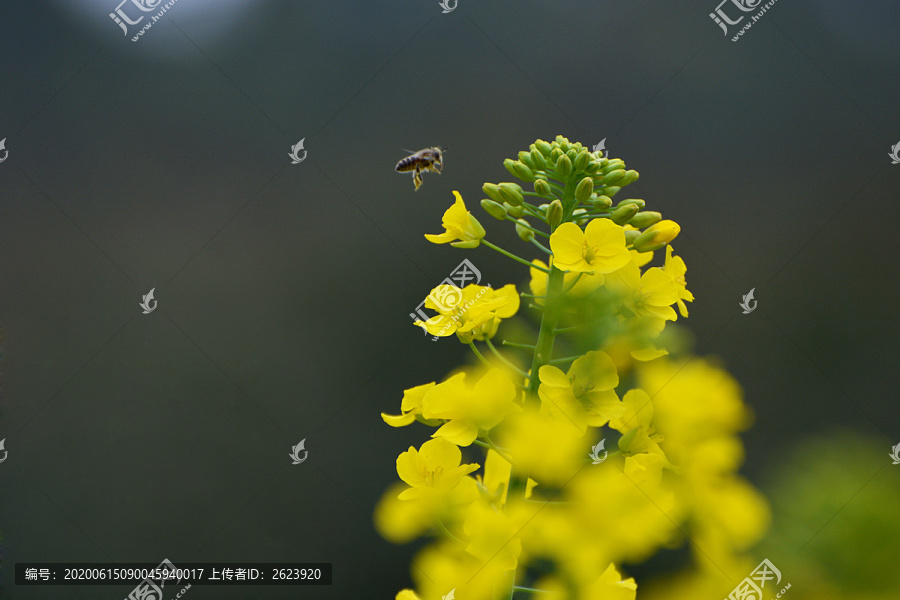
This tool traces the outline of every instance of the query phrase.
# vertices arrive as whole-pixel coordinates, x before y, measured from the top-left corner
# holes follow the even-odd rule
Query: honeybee
[[[439,147],[430,147],[413,153],[399,161],[394,169],[398,172],[413,172],[413,179],[416,192],[422,184],[422,180],[421,173],[428,171],[434,173],[441,174],[442,162],[442,154],[444,150]]]

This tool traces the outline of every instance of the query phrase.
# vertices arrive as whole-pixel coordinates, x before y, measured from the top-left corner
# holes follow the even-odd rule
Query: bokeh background
[[[439,378],[466,358],[466,348],[450,338],[434,344],[412,325],[409,313],[465,257],[494,285],[525,281],[525,273],[485,248],[462,251],[426,243],[458,189],[499,245],[527,253],[528,247],[477,208],[482,182],[511,180],[501,163],[535,140],[561,134],[590,146],[599,142],[642,176],[626,191],[683,226],[675,247],[688,265],[687,281],[696,298],[687,324],[699,353],[717,355],[742,384],[757,421],[747,433],[745,475],[777,503],[768,557],[783,570],[801,600],[805,582],[830,577],[855,590],[859,579],[883,590],[900,546],[878,515],[896,515],[899,471],[887,455],[900,440],[896,245],[900,171],[887,154],[900,139],[900,5],[892,1],[780,0],[735,44],[709,17],[717,1],[462,1],[448,14],[435,1],[180,0],[134,44],[109,17],[117,0],[4,2],[0,14],[0,134],[10,155],[0,166],[1,436],[10,455],[0,466],[1,595],[11,598],[122,598],[131,587],[19,587],[12,584],[14,562],[302,561],[335,563],[331,587],[191,587],[189,598],[326,598],[387,600],[410,583],[408,563],[417,546],[394,547],[376,534],[370,517],[381,492],[396,479],[394,458],[427,435],[423,428],[390,429],[378,414],[397,411],[403,389]],[[433,145],[448,147],[443,176],[427,174],[421,191],[392,170],[405,151]],[[626,570],[643,582],[680,567],[687,554]],[[867,543],[892,561],[837,564]],[[305,438],[309,460],[292,467],[289,449]],[[159,308],[144,316],[137,303],[153,287]],[[753,287],[759,308],[744,316],[737,303]],[[287,153],[303,137],[308,157],[294,166]]]

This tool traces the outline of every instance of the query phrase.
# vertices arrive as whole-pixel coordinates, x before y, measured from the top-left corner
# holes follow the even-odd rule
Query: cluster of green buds
[[[593,152],[578,142],[572,143],[563,136],[557,136],[553,142],[538,140],[529,146],[529,151],[519,151],[517,159],[505,159],[504,166],[514,177],[533,186],[533,192],[524,191],[517,183],[484,184],[483,190],[489,198],[482,201],[482,206],[489,215],[501,220],[515,220],[517,233],[524,241],[534,240],[535,229],[527,219],[537,219],[547,224],[551,234],[561,223],[574,222],[582,226],[594,218],[608,218],[615,223],[626,227],[626,237],[629,247],[640,252],[649,252],[663,247],[678,235],[680,228],[673,221],[663,221],[661,213],[645,210],[645,200],[628,198],[614,204],[613,198],[625,187],[638,179],[638,171],[626,169],[624,160],[605,157],[601,151]],[[547,201],[537,205],[527,202],[525,197],[534,197]]]

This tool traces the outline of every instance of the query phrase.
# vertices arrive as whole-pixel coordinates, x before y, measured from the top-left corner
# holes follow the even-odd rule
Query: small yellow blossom
[[[512,283],[495,290],[491,287],[471,284],[462,289],[448,284],[442,284],[434,288],[425,302],[425,307],[437,311],[438,315],[425,321],[416,321],[414,325],[425,328],[432,336],[447,337],[454,334],[465,344],[473,340],[482,340],[495,334],[500,320],[513,316],[520,308],[520,297]]]
[[[629,262],[630,255],[627,249],[623,228],[608,219],[598,218],[589,222],[584,231],[575,223],[564,223],[555,230],[550,239],[550,244],[554,257],[554,266],[565,271],[605,274],[617,270]]]
[[[686,282],[685,278],[686,270],[686,266],[682,258],[672,256],[673,249],[670,245],[666,247],[666,257],[664,267],[661,269],[668,274],[674,279],[677,289],[678,297],[677,304],[682,317],[688,317],[688,311],[684,301],[693,301],[694,297],[692,293],[686,289]]]
[[[567,418],[583,433],[586,426],[600,427],[625,413],[625,407],[620,401],[614,389],[618,384],[619,380],[613,361],[607,354],[601,351],[591,351],[574,361],[566,375],[559,368],[549,365],[542,366],[539,371],[540,380],[539,395],[542,402],[542,412],[551,414],[558,418]]]
[[[457,446],[443,439],[439,438],[426,441],[418,451],[412,445],[408,451],[401,454],[397,460],[397,472],[401,479],[410,486],[397,496],[402,500],[421,498],[430,495],[435,491],[444,492],[451,490],[468,474],[480,468],[477,464],[461,464],[461,452]]]
[[[476,248],[487,232],[476,218],[467,210],[462,197],[458,191],[452,191],[456,198],[455,203],[444,213],[442,222],[445,232],[441,234],[424,234],[427,240],[437,244],[441,244],[450,242],[452,246],[460,248]]]
[[[459,373],[429,390],[423,398],[423,416],[428,419],[440,419],[449,421],[434,433],[433,437],[443,439],[460,446],[468,446],[477,438],[480,430],[489,431],[507,416],[522,409],[515,403],[519,395],[514,383],[504,371],[495,368],[488,371],[472,386],[466,385],[466,373]]]

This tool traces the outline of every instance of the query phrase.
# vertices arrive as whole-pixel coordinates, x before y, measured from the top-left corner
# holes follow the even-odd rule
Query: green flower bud
[[[505,202],[504,201],[503,207],[509,215],[515,218],[523,217],[524,212],[524,207],[520,205],[518,206],[513,206]]]
[[[625,163],[620,159],[613,159],[608,161],[607,165],[603,169],[604,174],[611,172],[618,169],[624,169]]]
[[[586,225],[589,219],[583,218],[579,218],[588,213],[587,209],[580,209],[573,211],[572,217],[575,222],[580,225]]]
[[[485,183],[482,188],[483,192],[493,200],[502,203],[504,198],[500,195],[499,186],[495,184],[491,183]]]
[[[609,160],[608,158],[604,157],[598,160],[601,169],[605,169],[608,165],[610,161]]]
[[[560,135],[556,136],[556,141],[561,149],[564,153],[568,152],[571,146],[568,139]]]
[[[547,162],[543,154],[536,148],[531,150],[530,154],[534,169],[542,170],[547,168]]]
[[[578,156],[578,152],[573,148],[571,148],[566,152],[566,156],[573,162],[573,165]]]
[[[522,219],[518,219],[515,227],[517,235],[524,241],[530,241],[534,239],[535,235],[533,231],[529,228],[529,224],[526,220]]]
[[[507,213],[506,209],[500,204],[492,200],[486,199],[482,199],[481,204],[482,208],[491,216],[499,220],[505,220]]]
[[[624,231],[626,241],[626,245],[629,245],[633,243],[638,236],[643,235],[641,231],[634,229],[629,229]]]
[[[525,165],[531,169],[534,169],[534,164],[531,158],[530,152],[520,151],[518,153],[518,160]]]
[[[547,181],[543,179],[536,179],[534,183],[534,190],[540,197],[549,199],[553,197],[552,189]]]
[[[594,175],[600,172],[601,166],[599,162],[595,160],[590,160],[585,168],[585,172],[589,175]]]
[[[545,203],[538,206],[537,208],[542,214],[546,215],[550,205]]]
[[[639,173],[634,170],[629,170],[625,172],[624,177],[616,184],[623,187],[635,181],[639,178]]]
[[[522,163],[511,159],[504,159],[504,165],[511,174],[517,178],[524,181],[533,181],[534,177],[532,170]]]
[[[662,219],[662,215],[658,212],[650,211],[643,211],[638,213],[628,222],[633,226],[639,229],[642,229],[658,222]]]
[[[607,196],[603,195],[599,195],[594,198],[592,198],[591,203],[597,208],[610,208],[612,205],[612,200]]]
[[[573,162],[574,169],[579,172],[584,172],[591,159],[590,154],[585,151],[580,151]]]
[[[559,158],[564,154],[557,146],[551,151],[550,158],[550,162],[553,166],[558,162]]]
[[[590,198],[593,192],[593,186],[594,188],[593,180],[589,177],[584,177],[578,184],[575,191],[575,197],[578,202],[587,202]]]
[[[635,238],[632,243],[635,250],[643,253],[650,245],[657,245],[655,241],[656,233],[652,231],[645,231]]]
[[[502,200],[514,206],[520,206],[523,202],[522,188],[518,184],[507,182],[499,183],[499,192]]]
[[[601,193],[609,197],[613,197],[620,191],[621,187],[617,186],[606,186],[600,190]]]
[[[561,202],[557,199],[550,203],[547,213],[547,219],[550,226],[551,230],[555,230],[562,222],[564,210]]]
[[[645,206],[645,201],[642,199],[626,199],[619,202],[616,206],[621,206],[625,204],[636,204],[639,208],[643,209]]]
[[[616,209],[612,214],[610,218],[615,223],[621,225],[626,223],[639,211],[639,207],[633,204],[627,204]]]
[[[567,155],[562,155],[557,162],[555,170],[560,177],[564,179],[568,177],[572,172],[573,166],[571,161]]]
[[[619,169],[608,172],[604,175],[603,181],[604,185],[611,185],[616,183],[625,176],[625,170]]]
[[[549,157],[552,151],[551,144],[543,140],[539,139],[534,144],[537,150],[545,157]]]

